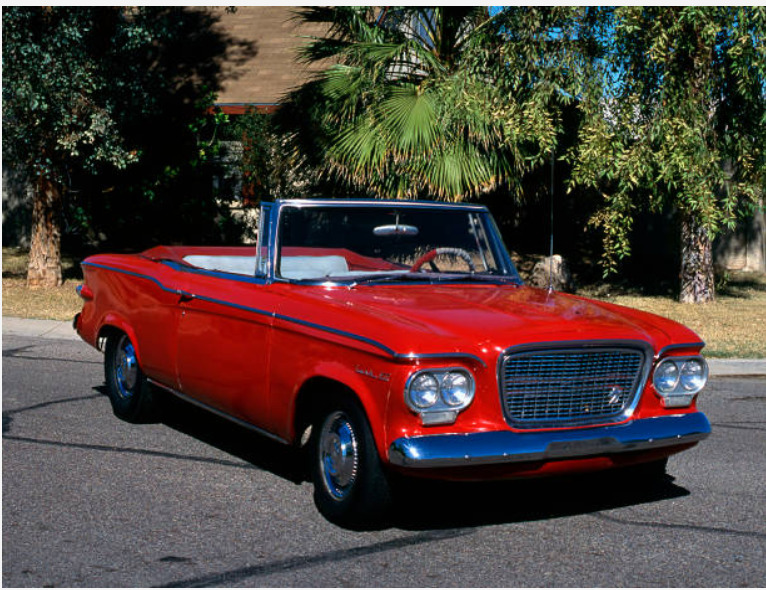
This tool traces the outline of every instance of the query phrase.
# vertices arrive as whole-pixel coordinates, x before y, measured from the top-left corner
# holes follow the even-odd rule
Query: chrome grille
[[[504,358],[500,370],[502,400],[508,423],[523,428],[550,426],[572,426],[620,419],[633,405],[644,373],[645,355],[641,350],[630,348],[564,348],[564,349],[534,350],[508,353]]]

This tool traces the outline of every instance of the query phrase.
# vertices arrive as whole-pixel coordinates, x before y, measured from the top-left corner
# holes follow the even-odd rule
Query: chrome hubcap
[[[343,412],[334,412],[324,422],[319,439],[319,461],[323,484],[333,498],[340,500],[346,497],[352,488],[357,477],[359,457],[357,436],[350,422]]]
[[[138,376],[138,366],[134,347],[127,336],[123,336],[118,345],[116,350],[115,369],[115,380],[119,394],[124,398],[128,398],[134,395],[134,388],[136,384]]]

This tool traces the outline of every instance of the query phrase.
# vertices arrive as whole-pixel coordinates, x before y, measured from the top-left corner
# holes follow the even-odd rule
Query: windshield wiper
[[[476,274],[465,273],[467,274],[446,274],[440,275],[439,282],[467,282],[500,283],[504,284],[509,283],[516,285],[520,285],[521,283],[520,278],[508,275]]]
[[[397,272],[395,273],[376,274],[368,275],[363,275],[354,279],[351,284],[352,287],[357,285],[384,282],[390,282],[398,280],[408,281],[417,280],[422,280],[423,276],[418,273],[403,273]]]
[[[473,274],[457,274],[409,272],[407,273],[396,273],[380,275],[369,275],[358,278],[351,283],[352,287],[358,285],[385,282],[394,282],[398,280],[405,282],[423,282],[434,284],[456,282],[473,282],[510,284],[519,285],[521,281],[516,277],[501,275]]]

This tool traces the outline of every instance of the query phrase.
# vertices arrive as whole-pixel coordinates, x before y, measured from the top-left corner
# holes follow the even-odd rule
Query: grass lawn
[[[646,311],[675,320],[691,328],[706,342],[705,355],[710,357],[749,358],[766,358],[766,275],[749,273],[734,273],[725,288],[719,290],[716,301],[710,304],[698,305],[682,304],[668,297],[646,296],[629,294],[599,295],[598,299]]]
[[[707,305],[683,305],[668,297],[649,296],[621,293],[607,293],[604,286],[592,286],[581,289],[579,294],[643,310],[676,320],[695,330],[706,343],[705,354],[712,357],[751,358],[766,358],[766,275],[747,273],[733,273],[727,286],[719,291],[717,301]],[[2,310],[3,316],[64,320],[69,321],[81,308],[81,302],[74,289],[81,281],[79,262],[69,258],[64,259],[64,285],[55,289],[28,290],[25,283],[27,256],[25,252],[12,248],[3,248]]]
[[[74,290],[83,281],[78,261],[65,257],[63,261],[63,273],[64,281],[61,287],[50,289],[39,289],[31,290],[26,287],[26,276],[28,260],[27,252],[12,248],[2,248],[2,315],[27,318],[63,320],[70,321],[82,307],[82,301]]]

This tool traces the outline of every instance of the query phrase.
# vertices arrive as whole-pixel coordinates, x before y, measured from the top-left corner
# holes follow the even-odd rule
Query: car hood
[[[377,285],[304,291],[304,295],[322,300],[326,310],[325,316],[335,328],[377,341],[400,353],[409,354],[465,352],[484,357],[491,357],[511,346],[528,343],[588,340],[636,340],[648,342],[656,352],[671,343],[697,343],[700,338],[690,330],[673,321],[640,311],[574,296],[524,286],[471,284],[467,285]]]

